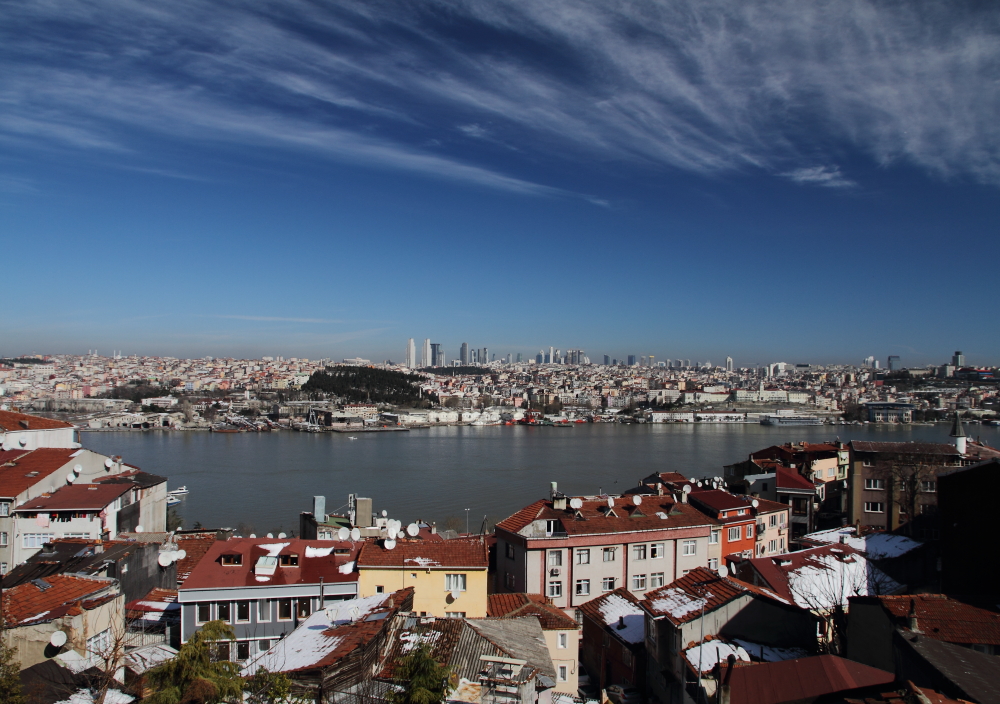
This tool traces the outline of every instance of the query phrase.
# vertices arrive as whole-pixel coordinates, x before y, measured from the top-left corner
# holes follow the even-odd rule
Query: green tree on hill
[[[442,701],[447,693],[450,669],[440,665],[432,656],[430,648],[426,645],[422,645],[403,658],[397,671],[397,678],[404,681],[404,690],[391,695],[392,704],[436,704]]]

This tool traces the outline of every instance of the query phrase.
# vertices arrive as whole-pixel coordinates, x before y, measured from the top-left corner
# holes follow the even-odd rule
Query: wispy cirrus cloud
[[[326,158],[424,174],[532,195],[574,196],[569,190],[534,176],[539,157],[552,165],[552,178],[586,169],[615,173],[669,169],[704,174],[764,170],[806,185],[846,188],[855,182],[837,166],[845,149],[858,152],[883,165],[909,163],[937,176],[1000,184],[1000,92],[990,88],[1000,71],[1000,15],[985,6],[929,0],[891,4],[861,0],[804,6],[793,0],[735,3],[718,0],[678,2],[564,2],[443,0],[416,5],[386,0],[346,0],[330,7],[300,0],[271,3],[180,0],[165,5],[119,0],[98,4],[69,0],[8,5],[0,45],[6,76],[0,87],[0,139],[23,148],[66,147],[150,156],[156,135],[203,145],[220,142],[268,146]]]

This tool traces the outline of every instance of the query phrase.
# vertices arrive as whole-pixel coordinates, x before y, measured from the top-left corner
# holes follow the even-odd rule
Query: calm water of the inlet
[[[293,432],[223,434],[151,431],[83,433],[83,445],[100,453],[122,455],[127,462],[168,478],[170,488],[186,485],[190,492],[178,507],[188,528],[199,522],[207,527],[250,525],[259,533],[298,528],[299,512],[310,509],[313,495],[326,495],[328,513],[346,503],[349,492],[373,498],[374,508],[406,523],[419,518],[441,524],[449,517],[459,517],[464,529],[467,508],[471,529],[477,530],[484,517],[502,518],[548,493],[549,482],[558,481],[560,490],[576,494],[623,491],[653,471],[678,471],[688,476],[721,476],[723,465],[746,459],[749,452],[790,441],[856,440],[949,442],[950,424],[927,426],[814,426],[775,428],[754,424],[576,425],[570,429],[497,426],[477,427],[447,427],[388,433],[358,433],[356,441],[341,433],[310,434]],[[970,426],[966,431],[993,446],[1000,444],[1000,427]]]

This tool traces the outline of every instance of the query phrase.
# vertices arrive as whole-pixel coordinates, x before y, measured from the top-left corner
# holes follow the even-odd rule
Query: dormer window
[[[279,562],[281,566],[298,566],[298,562],[299,556],[296,554],[286,554],[279,556]]]
[[[546,521],[546,536],[551,536],[559,531],[560,526],[560,522],[557,520],[550,520],[552,519]]]
[[[242,564],[242,554],[225,554],[221,556],[221,564],[224,565],[234,566],[238,566]]]
[[[738,509],[736,514],[741,516],[746,514],[746,509]]]

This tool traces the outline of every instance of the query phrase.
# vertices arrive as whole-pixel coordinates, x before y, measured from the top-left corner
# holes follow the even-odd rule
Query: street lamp
[[[468,536],[469,532],[469,515],[470,508],[465,508],[466,515],[467,521],[467,528],[466,533]]]

